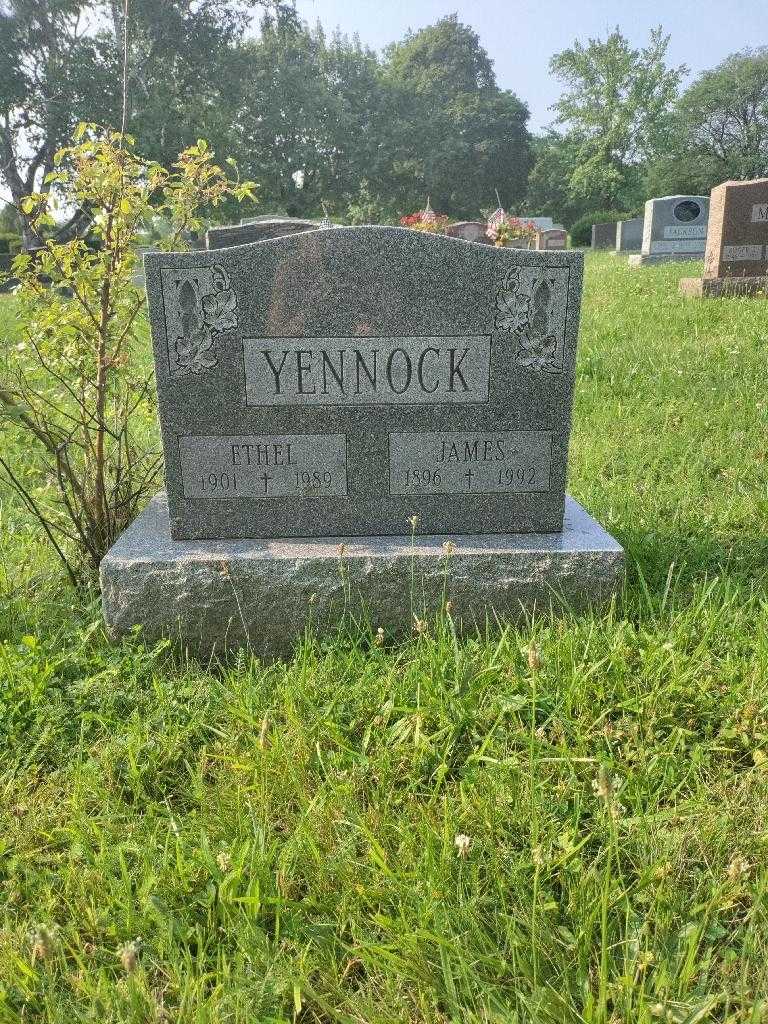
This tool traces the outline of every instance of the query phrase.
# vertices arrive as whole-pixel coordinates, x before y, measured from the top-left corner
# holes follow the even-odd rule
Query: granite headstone
[[[316,221],[297,218],[271,217],[266,219],[257,218],[249,219],[247,223],[210,228],[205,234],[205,249],[214,250],[256,242],[271,238],[318,229],[320,225]]]
[[[574,608],[610,597],[621,581],[623,549],[564,492],[583,263],[582,254],[498,248],[400,228],[364,227],[299,233],[236,248],[187,254],[149,253],[145,261],[168,494],[158,496],[101,561],[103,611],[110,633],[120,636],[140,626],[147,641],[169,635],[203,654],[245,645],[261,656],[286,655],[305,632],[333,626],[345,612],[365,616],[382,628],[410,632],[414,614],[430,616],[449,602],[456,629],[516,619],[540,609]]]
[[[392,535],[415,513],[428,533],[548,532],[562,528],[582,267],[579,253],[538,253],[482,246],[399,228],[364,227],[300,233],[247,247],[196,254],[152,253],[145,260],[172,533],[174,539]]]
[[[612,250],[616,248],[617,222],[603,222],[592,225],[591,246],[593,250]]]
[[[639,254],[630,255],[629,264],[634,267],[671,261],[703,259],[706,241],[709,210],[709,198],[704,196],[677,195],[648,200],[645,205],[642,246]]]
[[[616,237],[616,251],[619,253],[628,252],[639,252],[642,246],[643,228],[643,217],[639,217],[617,222]]]
[[[680,281],[680,289],[683,294],[699,297],[703,296],[742,295],[768,297],[768,178],[745,181],[728,181],[714,188],[710,197],[710,210],[703,278],[687,278]]]

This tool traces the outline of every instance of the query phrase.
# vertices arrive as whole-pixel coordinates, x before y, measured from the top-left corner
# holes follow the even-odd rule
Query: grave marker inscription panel
[[[149,253],[145,261],[173,539],[275,538],[404,535],[414,514],[421,534],[498,534],[562,530],[583,260],[581,253],[498,249],[399,228],[363,227],[300,233],[234,249],[188,253]]]

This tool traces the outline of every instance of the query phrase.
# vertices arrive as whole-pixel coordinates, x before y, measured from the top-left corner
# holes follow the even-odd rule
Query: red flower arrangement
[[[400,218],[400,223],[402,226],[425,232],[444,234],[449,224],[449,218],[447,215],[437,214],[432,210],[428,199],[425,209]]]
[[[515,240],[519,239],[528,243],[529,248],[536,235],[536,228],[534,223],[530,221],[525,221],[507,214],[499,208],[489,219],[486,234],[496,247],[505,247],[513,245]]]

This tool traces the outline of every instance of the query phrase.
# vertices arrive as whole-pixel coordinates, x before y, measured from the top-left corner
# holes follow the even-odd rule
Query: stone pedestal
[[[206,655],[245,646],[261,657],[287,656],[307,629],[331,629],[348,612],[392,633],[411,633],[414,614],[428,619],[450,600],[453,620],[460,628],[469,629],[521,618],[526,613],[567,606],[579,608],[611,598],[623,579],[624,549],[577,503],[568,496],[562,533],[471,536],[436,536],[217,541],[173,541],[170,537],[167,500],[159,494],[103,558],[101,572],[104,617],[112,636],[126,635],[138,625],[149,642],[168,636],[196,654]]]
[[[680,279],[679,287],[680,293],[688,297],[713,297],[737,297],[742,296],[768,298],[768,276],[749,277],[691,278]]]

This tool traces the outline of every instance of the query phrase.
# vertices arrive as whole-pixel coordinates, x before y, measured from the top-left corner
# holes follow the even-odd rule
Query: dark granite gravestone
[[[704,274],[702,278],[689,278],[681,280],[680,289],[683,294],[694,296],[746,295],[768,297],[768,178],[745,181],[728,181],[714,188],[710,197],[710,211],[706,245]]]
[[[643,227],[643,217],[639,217],[617,222],[616,239],[616,253],[640,251],[642,245]]]
[[[704,196],[679,195],[651,199],[646,202],[645,207],[642,245],[640,254],[629,255],[628,263],[632,268],[666,262],[702,259],[704,255],[709,211],[709,198]]]
[[[612,250],[616,248],[616,242],[617,222],[604,222],[592,225],[591,244],[592,250]]]
[[[317,230],[320,225],[315,221],[296,218],[278,217],[269,218],[253,218],[239,224],[210,228],[205,234],[205,248],[211,250],[220,249],[306,231]]]
[[[348,557],[358,603],[380,620],[407,626],[411,613],[402,585],[408,561],[416,558],[411,533],[418,532],[423,599],[433,610],[446,592],[445,536],[457,551],[456,618],[471,621],[550,604],[558,593],[574,605],[613,593],[621,573],[622,549],[565,494],[583,259],[577,252],[539,252],[486,246],[400,228],[362,227],[299,233],[248,246],[196,253],[150,253],[145,263],[166,471],[167,501],[158,500],[127,532],[101,564],[105,617],[117,634],[140,622],[147,636],[161,635],[176,621],[180,635],[206,649],[258,637],[262,650],[289,646],[312,614],[329,617],[350,597],[340,590],[339,556]],[[314,614],[306,602],[310,594],[318,595]]]
[[[474,245],[405,229],[367,227],[294,234],[244,249],[192,254],[149,254],[145,260],[172,531],[174,539],[312,536],[394,535],[414,513],[428,533],[547,532],[561,530],[583,260],[577,253],[539,254]]]

